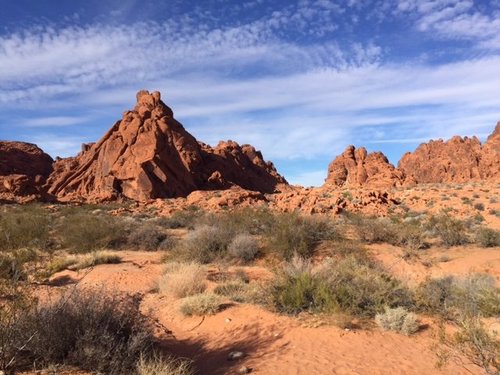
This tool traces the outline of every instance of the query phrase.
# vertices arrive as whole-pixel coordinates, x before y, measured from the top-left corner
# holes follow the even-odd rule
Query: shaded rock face
[[[383,153],[379,152],[368,153],[364,147],[357,149],[352,145],[347,147],[343,153],[329,164],[327,177],[325,181],[325,186],[339,186],[352,187],[367,186],[375,188],[383,188],[402,185],[402,173],[395,168],[388,160]]]
[[[137,103],[134,109],[124,113],[122,120],[118,121],[97,143],[85,145],[77,157],[57,161],[48,182],[49,192],[61,200],[105,201],[123,197],[139,201],[157,198],[184,197],[195,190],[224,189],[236,185],[246,189],[264,192],[274,192],[278,184],[287,182],[276,171],[272,164],[264,162],[262,155],[252,147],[245,145],[240,147],[237,143],[229,141],[212,148],[199,142],[174,119],[172,110],[161,101],[159,92],[140,91],[137,95]]]
[[[30,143],[18,142],[0,141],[0,194],[4,200],[18,200],[19,197],[27,197],[32,196],[33,199],[39,199],[46,193],[42,187],[53,169],[52,166],[53,161],[51,157],[35,145]]]
[[[489,180],[496,181],[500,179],[500,122],[483,146],[477,137],[468,138],[456,136],[447,141],[439,140],[422,144],[412,153],[405,153],[398,164],[398,168],[405,176],[405,184],[426,183],[461,183],[480,180]]]

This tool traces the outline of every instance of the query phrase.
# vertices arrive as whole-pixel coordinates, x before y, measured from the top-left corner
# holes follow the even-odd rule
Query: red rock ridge
[[[272,163],[265,163],[261,154],[249,145],[240,146],[233,141],[223,142],[214,148],[198,142],[179,122],[174,119],[172,110],[161,101],[159,92],[140,91],[137,95],[137,103],[133,111],[126,111],[123,116],[97,143],[84,146],[78,157],[61,160],[55,163],[54,170],[48,181],[49,192],[61,200],[105,201],[123,197],[139,201],[160,198],[183,197],[196,190],[226,189],[234,185],[247,189],[268,193],[276,191],[278,184],[286,184],[286,180],[278,174]]]
[[[405,176],[405,184],[426,183],[462,183],[481,180],[500,181],[500,122],[483,146],[477,137],[463,137],[456,136],[447,141],[439,140],[433,140],[422,144],[413,152],[405,153],[398,164],[398,168]]]

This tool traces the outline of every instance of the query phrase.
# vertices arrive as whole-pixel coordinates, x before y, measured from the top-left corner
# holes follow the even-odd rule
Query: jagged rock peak
[[[324,185],[336,186],[355,187],[363,186],[378,187],[389,187],[402,185],[402,176],[388,160],[386,156],[380,152],[374,152],[368,153],[364,146],[357,149],[352,145],[349,145],[342,154],[332,161],[328,168],[328,174]]]
[[[140,201],[158,198],[183,197],[196,190],[207,190],[226,189],[232,186],[239,186],[246,189],[269,193],[275,191],[278,184],[287,182],[276,172],[272,164],[264,162],[262,155],[251,146],[240,147],[235,141],[222,142],[214,148],[197,141],[173,116],[173,111],[162,102],[160,93],[141,90],[136,95],[137,102],[133,110],[124,112],[123,117],[97,143],[82,147],[82,151],[77,157],[58,161],[55,166],[55,170],[49,179],[49,191],[61,200],[77,200],[94,201],[111,200],[122,197]]]

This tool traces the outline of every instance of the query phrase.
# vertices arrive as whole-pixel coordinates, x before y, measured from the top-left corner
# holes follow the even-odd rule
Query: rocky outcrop
[[[413,152],[404,154],[398,164],[398,168],[405,176],[405,184],[432,183],[463,183],[471,181],[486,180],[498,181],[500,177],[500,127],[498,123],[495,130],[483,146],[477,137],[463,137],[456,136],[447,141],[437,140],[422,144]]]
[[[382,152],[376,152],[368,153],[364,147],[356,149],[353,145],[347,147],[343,153],[329,164],[327,177],[325,181],[325,186],[354,187],[366,186],[374,188],[385,188],[402,185],[402,173],[395,168],[388,160]]]
[[[45,193],[43,186],[47,178],[52,171],[52,158],[35,145],[30,143],[18,142],[0,141],[0,199],[11,201],[22,201],[43,198]]]
[[[235,141],[222,142],[214,148],[199,142],[173,117],[173,111],[161,101],[159,92],[140,91],[137,95],[137,104],[133,110],[124,113],[122,120],[118,121],[97,143],[84,145],[80,154],[75,158],[59,160],[55,164],[54,171],[48,182],[49,192],[61,200],[106,201],[122,197],[138,201],[143,201],[156,198],[184,197],[196,190],[226,189],[232,186],[237,186],[250,190],[268,193],[276,190],[278,185],[287,181],[277,173],[272,163],[264,161],[261,154],[249,145],[239,146]]]

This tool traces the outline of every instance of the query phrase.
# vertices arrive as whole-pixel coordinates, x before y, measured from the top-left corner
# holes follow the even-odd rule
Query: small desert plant
[[[431,217],[427,225],[429,230],[433,231],[437,236],[439,236],[443,244],[447,247],[462,245],[468,243],[468,238],[466,234],[466,228],[464,222],[453,218],[447,214],[440,214],[440,215]]]
[[[227,254],[229,244],[233,237],[233,233],[229,232],[223,228],[203,225],[198,227],[193,231],[188,233],[184,240],[182,241],[176,246],[175,251],[181,259],[195,261],[204,264],[209,263],[217,259],[224,258]]]
[[[59,224],[58,231],[62,239],[63,246],[76,253],[83,253],[117,246],[118,243],[123,240],[124,227],[120,220],[111,216],[105,216],[82,211],[78,212],[70,213],[66,216],[62,218],[62,222]]]
[[[479,211],[484,211],[485,207],[483,203],[475,203],[474,206],[475,209]]]
[[[210,293],[203,293],[194,295],[184,298],[184,299],[180,307],[181,314],[189,316],[196,315],[209,315],[214,314],[218,312],[222,309],[223,305],[223,300],[220,296]]]
[[[392,225],[392,231],[393,235],[389,237],[388,242],[394,245],[404,247],[409,250],[418,250],[426,247],[425,237],[424,234],[424,230],[422,226],[418,220],[409,220],[411,221],[406,221]]]
[[[484,227],[480,227],[476,232],[475,237],[475,242],[479,244],[480,246],[485,247],[496,247],[500,246],[500,231],[493,229]]]
[[[133,249],[141,250],[152,251],[158,250],[160,246],[167,238],[167,234],[165,233],[159,228],[151,224],[143,223],[142,225],[133,228],[129,235],[127,239],[127,245]]]
[[[405,308],[401,307],[395,308],[386,308],[384,313],[377,314],[375,317],[376,322],[382,329],[394,331],[402,333],[406,335],[410,335],[418,331],[419,325],[415,314],[407,311]]]
[[[136,367],[137,375],[194,375],[195,373],[192,367],[191,361],[172,357],[166,357],[158,355],[155,355],[149,358],[143,355],[141,355]]]
[[[252,261],[256,256],[259,250],[258,243],[254,236],[248,234],[242,233],[235,236],[232,240],[228,247],[228,251],[229,255],[233,257],[241,260],[247,262]]]
[[[316,246],[320,241],[340,238],[332,223],[328,219],[317,217],[311,217],[301,216],[295,213],[290,214],[281,214],[276,216],[276,219],[266,234],[267,244],[269,249],[278,253],[284,260],[290,260],[293,256],[308,257],[312,256]]]
[[[246,300],[246,293],[248,288],[248,284],[240,280],[233,280],[235,281],[230,281],[217,285],[214,289],[214,293],[228,298],[236,302],[242,302]]]
[[[158,284],[159,290],[162,293],[168,293],[173,295],[178,298],[182,298],[204,292],[206,288],[206,269],[202,265],[195,263],[175,263],[167,264],[164,275],[161,278]]]

